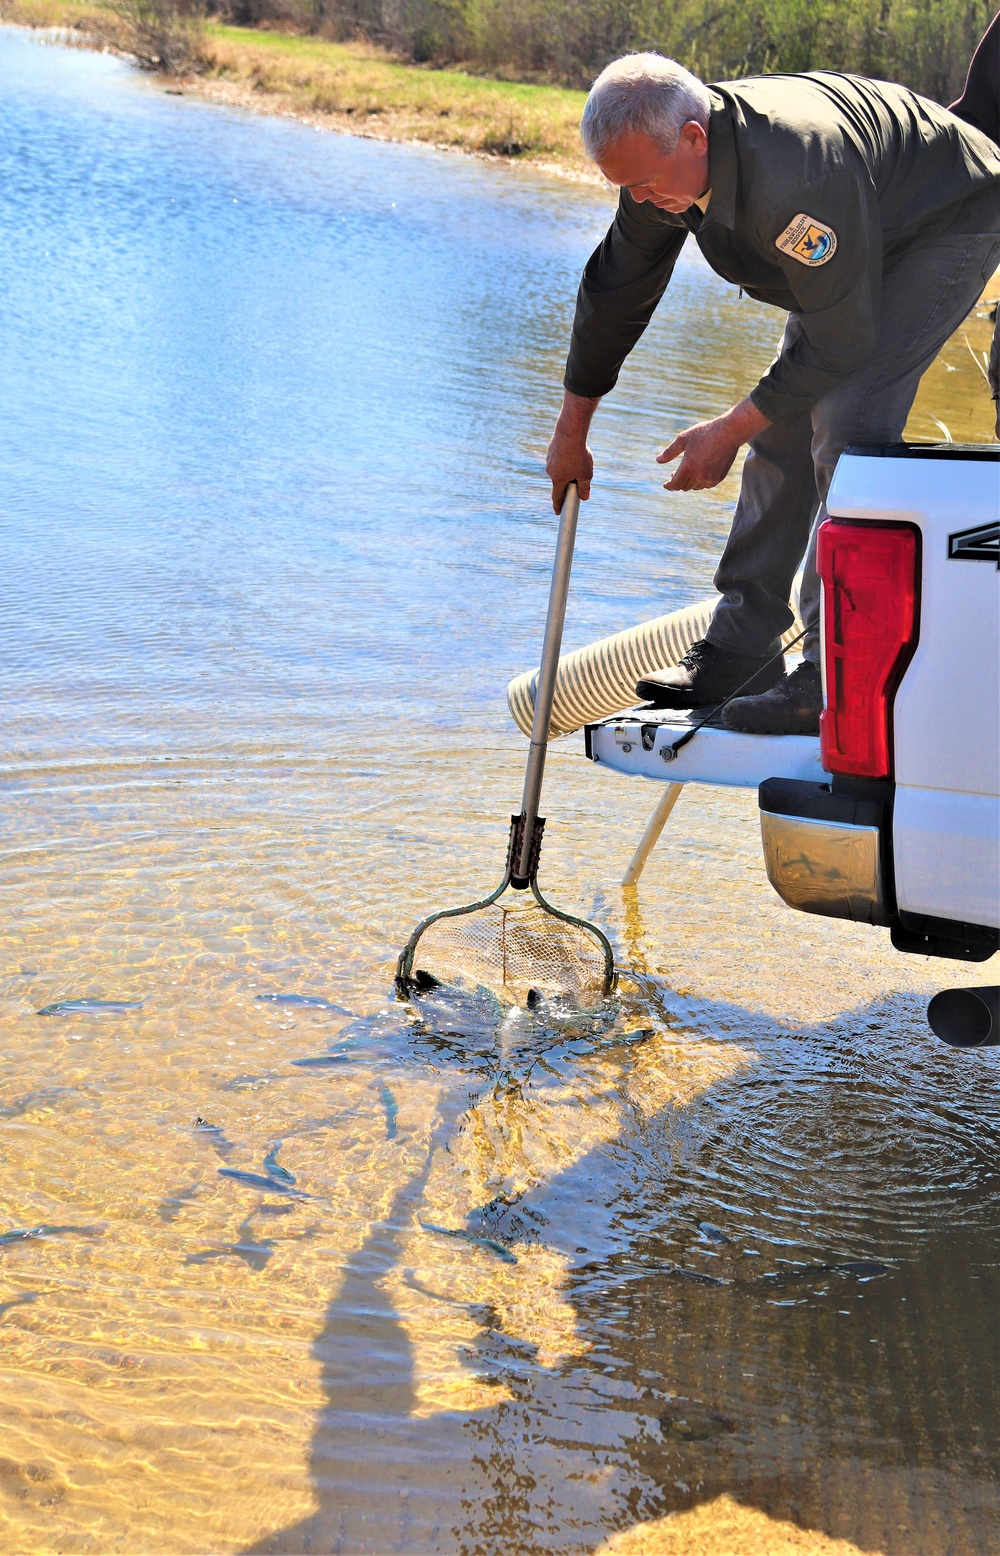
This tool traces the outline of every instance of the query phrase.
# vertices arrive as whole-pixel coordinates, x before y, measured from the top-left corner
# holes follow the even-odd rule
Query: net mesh
[[[432,921],[418,938],[412,961],[413,975],[428,974],[440,983],[470,987],[486,987],[522,1005],[532,990],[547,997],[567,995],[579,1000],[600,999],[608,990],[608,958],[598,933],[579,922],[569,922],[541,905],[530,892],[510,892],[490,904]]]

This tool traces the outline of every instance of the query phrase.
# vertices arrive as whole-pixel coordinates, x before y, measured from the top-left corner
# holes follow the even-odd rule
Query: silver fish
[[[322,997],[280,992],[268,992],[254,996],[256,1001],[282,1006],[313,1008],[327,1010],[346,1017],[354,1014]]]
[[[230,1168],[219,1168],[219,1175],[240,1183],[270,1192],[288,1195],[292,1197],[306,1199],[312,1197],[300,1190],[271,1176]]]
[[[235,1150],[235,1146],[226,1136],[221,1128],[198,1116],[195,1122],[195,1132],[210,1142],[220,1157],[224,1160]]]
[[[386,1128],[387,1139],[394,1139],[397,1134],[398,1106],[395,1096],[387,1083],[382,1080],[379,1084],[379,1095],[385,1112]]]
[[[18,1306],[30,1304],[38,1300],[40,1292],[24,1292],[0,1304],[0,1317],[8,1311]]]
[[[172,1194],[166,1196],[158,1203],[157,1212],[160,1219],[168,1224],[177,1220],[185,1206],[191,1203],[200,1187],[200,1183],[196,1182],[177,1190]]]
[[[864,1282],[885,1276],[891,1272],[889,1267],[877,1261],[860,1260],[835,1263],[818,1263],[765,1273],[757,1278],[758,1283],[780,1289],[824,1280],[832,1276]]]
[[[41,1008],[36,1014],[42,1016],[53,1016],[87,1014],[119,1014],[143,1008],[144,1001],[104,1000],[92,997],[58,999]]]
[[[277,1154],[283,1144],[279,1140],[264,1157],[263,1164],[265,1171],[269,1176],[289,1184],[294,1184],[296,1180],[293,1174],[277,1162]]]
[[[493,1252],[505,1263],[515,1265],[519,1262],[516,1256],[502,1244],[492,1238],[472,1232],[463,1228],[449,1228],[424,1222],[418,1218],[418,1225],[426,1232],[465,1241]]]
[[[29,1240],[41,1240],[66,1235],[79,1235],[89,1237],[101,1236],[103,1229],[91,1226],[61,1225],[41,1224],[32,1228],[11,1230],[0,1235],[0,1246],[5,1246]]]
[[[260,1075],[245,1075],[234,1077],[221,1088],[225,1091],[238,1091],[256,1090],[266,1085],[272,1080],[276,1078],[279,1072],[268,1072]]]
[[[700,1272],[691,1270],[680,1266],[667,1266],[664,1271],[665,1274],[681,1277],[693,1283],[700,1285],[717,1287],[727,1285],[726,1281],[720,1278]]]
[[[241,1241],[217,1250],[205,1250],[187,1257],[184,1262],[187,1265],[203,1264],[219,1258],[238,1257],[252,1269],[258,1271],[262,1270],[272,1256],[276,1244],[270,1238],[257,1241],[242,1239]]]
[[[29,1092],[11,1103],[0,1105],[0,1120],[16,1118],[34,1110],[48,1101],[66,1093],[71,1088],[59,1087],[53,1087],[34,1092]]]

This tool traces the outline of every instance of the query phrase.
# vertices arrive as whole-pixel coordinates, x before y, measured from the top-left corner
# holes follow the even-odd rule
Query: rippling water
[[[995,1055],[954,1055],[933,1042],[922,1016],[930,992],[970,980],[970,969],[891,954],[884,934],[788,913],[763,878],[752,794],[685,793],[636,895],[616,885],[656,795],[585,764],[577,738],[558,743],[551,762],[544,882],[554,899],[602,920],[629,975],[613,1030],[515,1017],[493,1027],[391,999],[395,952],[421,913],[494,884],[525,750],[503,706],[507,678],[537,659],[553,533],[541,472],[579,268],[609,214],[599,194],[427,151],[335,137],[170,98],[111,58],[49,49],[10,31],[0,36],[2,615],[0,1106],[1,1545],[4,1550],[533,1552],[644,1551],[988,1552],[996,1548],[1000,1079]],[[731,404],[767,362],[781,320],[730,292],[691,254],[595,433],[602,480],[584,514],[567,631],[571,646],[705,594],[736,490],[664,500],[651,459],[677,426]],[[928,377],[912,430],[985,436],[989,410],[960,337]]]

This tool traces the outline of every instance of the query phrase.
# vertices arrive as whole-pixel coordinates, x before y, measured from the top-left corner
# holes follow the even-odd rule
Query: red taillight
[[[821,760],[827,772],[878,778],[891,776],[891,702],[917,637],[918,535],[913,526],[902,524],[885,525],[827,520],[820,527],[818,538],[818,568],[824,589],[823,611],[826,703],[820,722]]]

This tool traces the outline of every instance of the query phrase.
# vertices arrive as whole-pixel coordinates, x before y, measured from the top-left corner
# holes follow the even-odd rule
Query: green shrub
[[[993,0],[211,0],[236,24],[289,26],[330,37],[369,39],[408,59],[424,63],[459,63],[497,75],[587,87],[607,61],[629,50],[652,48],[679,60],[709,81],[747,74],[827,68],[898,80],[940,101],[949,102],[960,92],[971,55],[993,14]],[[170,0],[117,0],[120,6],[150,8],[168,5]]]

